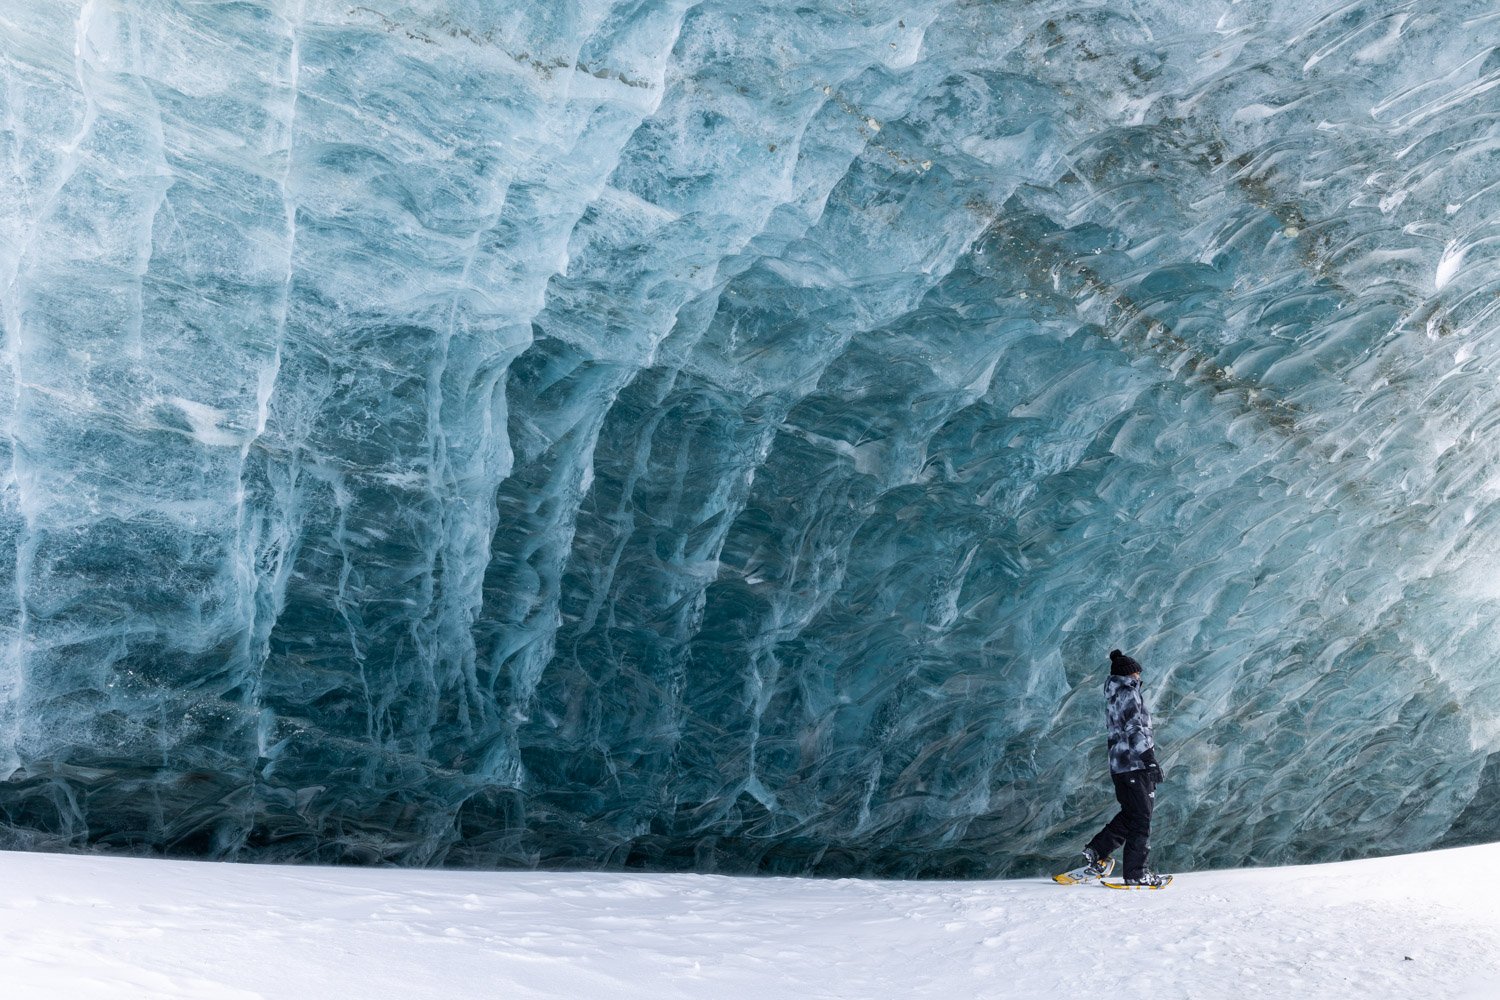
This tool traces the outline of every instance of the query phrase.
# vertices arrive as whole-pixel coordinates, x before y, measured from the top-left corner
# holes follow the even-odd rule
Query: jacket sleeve
[[[1132,730],[1133,742],[1137,741],[1143,746],[1142,757],[1146,764],[1155,764],[1154,739],[1149,713],[1144,704],[1144,698],[1139,686],[1135,685],[1132,692],[1134,703],[1127,726]]]

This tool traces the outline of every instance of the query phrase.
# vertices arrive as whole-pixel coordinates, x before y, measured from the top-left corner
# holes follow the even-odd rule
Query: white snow
[[[935,883],[732,878],[700,875],[549,874],[254,866],[0,852],[0,978],[7,1000],[118,998],[404,998],[791,1000],[941,998],[990,1000],[1336,998],[1497,998],[1500,989],[1500,844],[1412,856],[1320,866],[1181,874],[1166,892],[1113,892],[1097,886],[1062,887],[1045,880]]]

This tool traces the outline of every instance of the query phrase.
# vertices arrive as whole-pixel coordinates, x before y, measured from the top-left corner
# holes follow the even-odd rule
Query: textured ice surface
[[[1031,871],[1041,856],[1073,851],[1107,812],[1100,687],[1111,645],[1141,657],[1170,780],[1160,800],[1160,857],[1172,865],[1318,859],[1500,837],[1500,14],[1492,0],[1151,3],[628,0],[624,2],[27,0],[0,5],[0,469],[0,822],[8,845],[146,848],[223,857],[921,874]]]

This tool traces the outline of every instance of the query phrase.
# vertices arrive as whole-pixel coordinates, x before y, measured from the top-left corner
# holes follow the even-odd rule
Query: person
[[[1112,852],[1124,845],[1123,868],[1125,886],[1160,889],[1171,878],[1154,873],[1148,868],[1151,822],[1156,788],[1165,778],[1156,756],[1150,717],[1141,693],[1141,664],[1117,648],[1110,652],[1110,674],[1105,685],[1110,770],[1120,810],[1083,850],[1086,875],[1099,879],[1113,870]]]

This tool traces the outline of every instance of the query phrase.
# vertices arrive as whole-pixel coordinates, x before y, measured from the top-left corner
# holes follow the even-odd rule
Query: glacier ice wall
[[[1143,658],[1169,778],[1159,809],[1159,856],[1172,865],[1325,859],[1500,836],[1500,112],[1500,16],[1491,0],[1136,3],[680,0],[29,0],[0,6],[0,633],[0,838],[10,846],[154,850],[215,857],[916,875],[1024,872],[1076,845],[1109,811],[1099,689],[1111,645]]]

